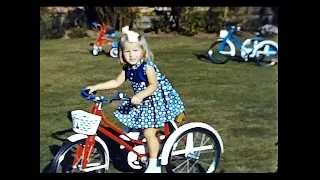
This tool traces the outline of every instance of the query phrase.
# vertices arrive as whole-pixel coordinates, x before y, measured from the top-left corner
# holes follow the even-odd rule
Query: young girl
[[[166,76],[162,75],[153,60],[153,55],[144,37],[141,36],[135,32],[131,31],[131,33],[127,33],[121,38],[119,46],[119,62],[123,67],[120,73],[115,79],[92,86],[88,87],[90,95],[93,91],[100,90],[105,90],[119,87],[122,84],[127,80],[129,80],[135,95],[132,97],[131,102],[124,102],[114,113],[117,118],[127,127],[137,129],[143,129],[143,134],[147,141],[147,146],[149,154],[149,161],[147,169],[144,173],[161,173],[161,167],[157,161],[159,149],[159,142],[156,133],[166,122],[176,119],[174,118],[185,110],[184,105],[176,91],[172,87]]]

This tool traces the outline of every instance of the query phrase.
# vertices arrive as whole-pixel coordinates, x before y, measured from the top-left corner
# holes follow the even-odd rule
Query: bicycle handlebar
[[[80,95],[84,98],[88,100],[97,101],[108,103],[111,103],[113,101],[130,101],[131,99],[132,98],[127,98],[125,93],[121,92],[117,92],[117,93],[114,98],[109,99],[105,97],[101,96],[97,96],[91,95],[89,93],[89,89],[83,88],[82,87]],[[96,94],[97,91],[95,91],[91,94]]]
[[[95,27],[97,27],[101,25],[95,22],[92,22],[92,25]]]
[[[230,24],[230,28],[233,30],[240,31],[241,29],[241,27],[234,23],[228,22],[230,21],[225,21],[224,24],[224,26],[229,26]]]

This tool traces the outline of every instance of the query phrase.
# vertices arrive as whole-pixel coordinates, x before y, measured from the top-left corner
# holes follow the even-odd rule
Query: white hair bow
[[[123,34],[127,34],[128,38],[128,41],[131,42],[139,42],[139,39],[138,39],[140,35],[136,32],[129,30],[129,26],[126,26],[122,28],[122,32]]]

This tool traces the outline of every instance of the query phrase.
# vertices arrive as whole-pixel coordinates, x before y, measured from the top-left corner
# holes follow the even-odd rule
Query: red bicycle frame
[[[116,41],[114,39],[106,38],[105,35],[111,28],[111,26],[109,25],[105,25],[97,24],[97,25],[100,29],[100,31],[98,37],[96,41],[96,43],[98,47],[102,47],[104,42],[106,41],[108,42],[112,42]]]
[[[83,153],[83,158],[82,169],[85,169],[90,159],[90,157],[95,141],[95,136],[97,135],[92,135],[87,137],[84,148],[80,145],[77,149],[77,154],[73,162],[73,166],[77,164],[80,160]],[[138,145],[142,145],[145,143],[141,140],[136,140],[129,137],[124,131],[113,124],[106,119],[102,111],[102,101],[91,107],[90,113],[101,116],[102,120],[101,121],[108,127],[121,135],[123,135],[130,139],[130,143],[131,142]],[[100,124],[98,128],[98,132],[99,131],[110,138],[114,141],[118,143],[119,145],[123,145],[127,150],[134,152],[137,156],[139,161],[140,161],[142,157],[148,157],[148,153],[144,154],[141,154],[133,149],[133,146],[132,146],[122,139],[109,131],[105,127]],[[170,135],[169,127],[169,123],[165,123],[164,131],[165,139],[163,140],[159,140],[160,144]]]

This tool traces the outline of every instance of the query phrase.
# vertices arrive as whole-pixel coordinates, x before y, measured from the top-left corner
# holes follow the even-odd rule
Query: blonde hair
[[[143,48],[144,54],[143,61],[148,61],[148,60],[152,61],[154,60],[154,56],[150,49],[150,48],[147,42],[146,41],[145,37],[140,35],[139,38],[139,42],[134,42],[141,46],[142,50]],[[118,47],[119,49],[118,53],[119,57],[118,61],[120,65],[124,66],[128,63],[123,59],[123,47],[125,42],[130,42],[128,41],[128,37],[127,35],[123,35],[120,40],[119,47]]]

